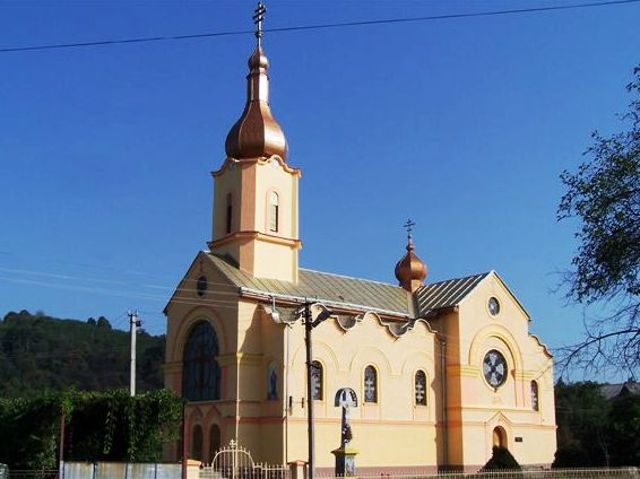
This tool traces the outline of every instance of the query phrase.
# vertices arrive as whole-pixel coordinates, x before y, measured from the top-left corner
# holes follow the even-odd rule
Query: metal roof
[[[280,280],[257,278],[238,269],[225,258],[209,253],[205,254],[229,280],[237,287],[267,295],[286,296],[309,299],[353,309],[413,317],[415,316],[411,307],[412,299],[410,294],[400,286],[374,281],[300,268],[298,284]],[[419,289],[414,296],[418,306],[419,317],[430,311],[456,306],[488,273],[476,275],[429,284]]]
[[[470,276],[442,281],[425,285],[416,291],[416,299],[419,315],[422,316],[431,311],[452,307],[460,303],[490,272]]]

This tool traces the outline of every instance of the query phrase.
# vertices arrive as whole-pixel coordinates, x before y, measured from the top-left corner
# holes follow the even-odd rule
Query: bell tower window
[[[226,223],[225,230],[227,234],[231,233],[232,225],[232,217],[233,209],[232,198],[232,194],[228,193],[226,197]]]
[[[271,192],[269,196],[269,230],[272,232],[279,232],[279,195],[275,192]]]

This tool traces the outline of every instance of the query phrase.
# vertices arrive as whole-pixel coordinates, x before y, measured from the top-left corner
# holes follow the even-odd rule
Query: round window
[[[488,308],[491,315],[495,316],[499,314],[500,310],[500,304],[496,297],[491,297],[488,302]]]
[[[485,355],[483,363],[483,373],[485,379],[489,385],[496,389],[505,383],[507,376],[507,364],[503,355],[498,350],[490,350]]]

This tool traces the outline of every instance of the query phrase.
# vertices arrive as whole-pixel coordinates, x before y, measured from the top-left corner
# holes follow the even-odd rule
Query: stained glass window
[[[415,405],[427,405],[426,374],[420,370],[415,373],[415,385],[414,389],[415,399]]]
[[[376,369],[372,366],[366,366],[364,374],[364,401],[374,403],[378,402],[377,391],[377,373]]]
[[[312,388],[313,400],[323,400],[323,369],[321,363],[318,361],[313,361],[312,363],[311,376]]]
[[[213,327],[207,322],[196,323],[189,336],[185,346],[183,364],[183,397],[191,401],[212,400],[220,399],[220,368],[215,358],[219,354],[218,341]]]
[[[531,381],[531,400],[532,408],[535,412],[539,410],[539,408],[538,385],[536,381]]]

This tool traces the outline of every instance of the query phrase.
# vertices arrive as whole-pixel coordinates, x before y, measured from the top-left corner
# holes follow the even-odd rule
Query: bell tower
[[[266,10],[263,4],[259,2],[255,15],[257,46],[248,60],[247,95],[244,111],[228,133],[225,144],[226,158],[219,170],[212,172],[214,189],[212,239],[208,244],[211,252],[229,257],[235,261],[240,269],[256,277],[294,282],[298,281],[298,250],[302,247],[298,235],[298,183],[301,173],[299,169],[290,167],[287,163],[287,143],[282,129],[273,116],[269,104],[269,82],[268,71],[269,63],[262,47],[262,23]]]

